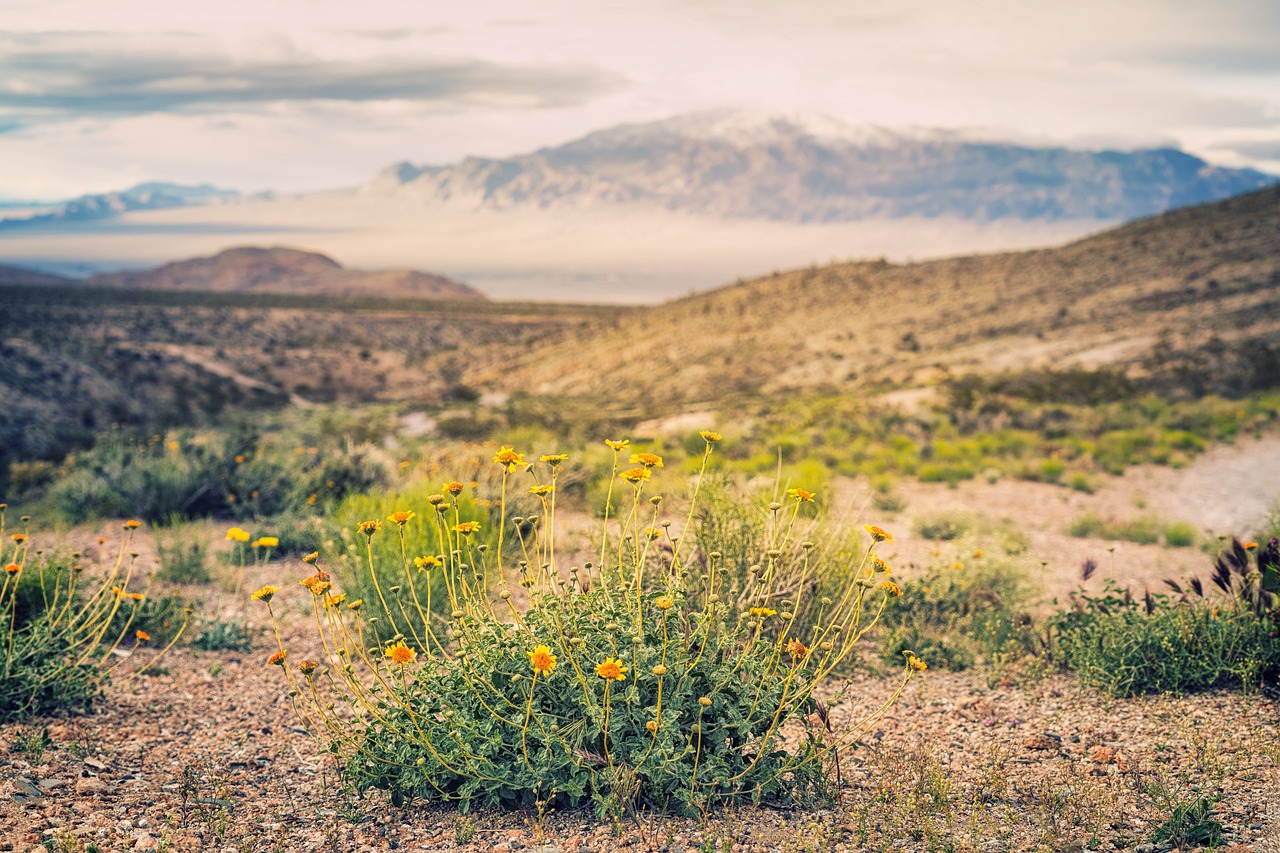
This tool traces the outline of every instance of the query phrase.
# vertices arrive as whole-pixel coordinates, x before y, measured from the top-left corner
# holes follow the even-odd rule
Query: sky
[[[710,109],[823,114],[858,125],[943,128],[1031,143],[1124,148],[1174,144],[1218,164],[1280,173],[1280,3],[1275,0],[1073,0],[1067,3],[1014,0],[521,0],[411,0],[223,0],[218,4],[145,0],[0,0],[0,200],[54,200],[156,180],[219,185],[244,191],[306,191],[359,185],[396,161],[443,164],[468,156],[507,156],[565,142],[604,127]]]

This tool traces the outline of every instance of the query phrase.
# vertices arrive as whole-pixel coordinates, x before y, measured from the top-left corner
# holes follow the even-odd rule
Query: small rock
[[[104,792],[107,788],[106,784],[96,777],[83,777],[76,780],[75,786],[75,790],[77,794],[95,795]]]
[[[1027,737],[1024,741],[1024,747],[1034,750],[1054,750],[1058,748],[1059,742],[1052,737],[1046,734],[1037,734]]]
[[[1110,764],[1115,762],[1117,752],[1114,747],[1104,745],[1096,748],[1093,752],[1090,760],[1096,764]]]

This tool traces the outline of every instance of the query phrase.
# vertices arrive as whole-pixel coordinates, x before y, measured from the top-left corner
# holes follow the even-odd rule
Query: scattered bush
[[[8,534],[4,523],[4,509],[0,505],[0,560],[5,574],[0,589],[0,614],[6,627],[3,644],[4,678],[0,680],[0,722],[57,711],[73,713],[89,710],[117,663],[112,653],[119,647],[158,647],[161,638],[151,636],[138,620],[140,612],[146,615],[149,603],[145,595],[127,589],[134,572],[134,558],[125,559],[133,532],[139,522],[128,522],[115,564],[101,577],[93,577],[74,557],[70,562],[31,552],[29,531]],[[147,663],[153,665],[168,644]]]
[[[497,541],[485,540],[486,521],[463,520],[459,494],[444,499],[440,545],[426,552],[444,559],[412,567],[398,557],[373,565],[379,595],[398,589],[406,608],[383,607],[381,615],[362,621],[363,603],[333,589],[331,576],[320,569],[304,580],[336,664],[291,660],[282,644],[270,662],[282,666],[303,719],[326,740],[357,790],[386,789],[397,805],[418,797],[474,805],[550,808],[592,803],[600,814],[618,814],[640,805],[689,814],[740,801],[793,802],[827,794],[825,763],[836,740],[817,719],[827,712],[813,692],[851,654],[898,588],[885,577],[868,548],[851,583],[825,602],[811,627],[800,629],[796,614],[807,608],[814,565],[805,563],[793,590],[779,587],[792,554],[791,525],[813,496],[792,489],[787,506],[769,510],[779,522],[762,548],[763,561],[747,575],[723,553],[698,565],[693,544],[654,522],[660,504],[643,493],[663,459],[641,453],[619,466],[626,442],[615,442],[615,469],[620,471],[620,537],[600,543],[603,560],[564,571],[558,566],[553,523],[559,459],[551,456],[528,468],[532,480],[516,489],[526,467],[522,456],[506,446],[497,453],[503,496],[533,491],[543,506],[538,523],[512,525],[522,555],[513,567],[504,557],[505,500],[497,503]],[[408,617],[423,602],[410,585],[419,569],[441,579],[451,610],[445,626]],[[399,539],[370,522],[357,535],[374,542]],[[322,689],[354,712],[354,720],[330,710]],[[746,579],[742,610],[730,594],[731,578]],[[403,530],[415,517],[403,508],[388,520]],[[903,683],[925,664],[909,653]],[[271,610],[275,586],[254,593]],[[704,460],[720,437],[706,432]],[[695,486],[688,520],[696,514],[699,485]],[[876,541],[890,538],[877,528],[868,528]]]
[[[952,541],[970,534],[976,524],[976,520],[972,514],[961,511],[946,511],[927,518],[922,517],[916,520],[915,530],[923,538],[936,541]]]

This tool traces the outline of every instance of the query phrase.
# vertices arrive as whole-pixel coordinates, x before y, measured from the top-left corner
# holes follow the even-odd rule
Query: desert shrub
[[[765,548],[743,610],[729,597],[726,578],[740,576],[724,555],[693,563],[693,543],[653,522],[659,506],[644,491],[663,461],[655,454],[637,454],[628,468],[622,441],[613,443],[619,504],[616,535],[587,552],[591,560],[563,571],[558,564],[554,520],[558,457],[525,467],[523,456],[504,446],[494,457],[502,471],[502,496],[533,491],[544,506],[535,525],[511,524],[500,497],[497,507],[497,540],[482,541],[488,521],[463,521],[458,493],[423,514],[442,517],[443,559],[420,567],[442,580],[451,609],[447,623],[421,627],[393,606],[366,621],[364,604],[334,589],[332,576],[320,569],[304,580],[332,657],[323,663],[292,660],[282,643],[269,662],[281,665],[301,717],[343,763],[356,790],[385,789],[395,804],[417,798],[471,805],[550,808],[591,804],[604,815],[643,806],[695,815],[711,806],[746,801],[795,802],[823,795],[827,791],[826,763],[834,746],[857,736],[871,719],[839,738],[809,716],[826,714],[814,691],[855,650],[885,604],[898,592],[865,548],[855,577],[803,633],[796,626],[797,601],[784,611],[777,588],[782,556],[792,547],[784,531]],[[417,572],[398,557],[373,568],[381,591],[409,583]],[[810,499],[797,489],[779,511],[795,516]],[[399,536],[369,523],[356,535],[372,541]],[[281,588],[268,585],[253,595],[270,608]],[[504,539],[519,539],[520,560],[504,560]],[[925,664],[910,653],[901,686]],[[406,508],[389,521],[402,530],[415,519]],[[696,484],[684,529],[691,532],[700,487]],[[720,437],[706,432],[704,459]],[[878,528],[867,528],[875,541],[890,538]],[[410,594],[405,610],[423,602]]]
[[[1072,520],[1068,526],[1067,533],[1074,537],[1127,541],[1139,544],[1155,544],[1159,542],[1165,529],[1159,520],[1151,515],[1123,521],[1107,520],[1093,513],[1085,513]],[[1180,534],[1175,530],[1175,538]]]
[[[1222,686],[1239,686],[1250,690],[1280,669],[1280,646],[1274,620],[1242,608],[1216,607],[1204,602],[1180,601],[1162,594],[1135,597],[1112,589],[1100,597],[1077,596],[1075,608],[1058,614],[1054,622],[1057,649],[1063,663],[1077,674],[1081,682],[1114,696],[1126,696],[1147,693],[1182,693]]]
[[[196,634],[189,644],[192,648],[203,651],[247,651],[253,644],[255,633],[241,621],[217,616],[213,616],[202,621]]]
[[[720,565],[716,591],[728,605],[742,611],[758,601],[758,575],[768,566],[774,577],[772,595],[765,605],[794,613],[794,629],[802,633],[820,621],[824,601],[836,600],[853,580],[865,551],[853,525],[836,523],[818,504],[816,495],[797,487],[784,494],[780,487],[753,491],[735,487],[727,480],[717,479],[703,485],[693,517],[695,546],[685,587],[694,595],[710,595],[710,568],[713,563]],[[674,549],[660,522],[649,529],[664,531],[655,543],[654,571],[660,571]]]
[[[1025,575],[1012,561],[982,555],[963,560],[937,560],[928,566],[924,575],[905,588],[899,603],[883,615],[878,631],[881,658],[889,663],[900,659],[904,650],[910,649],[942,667],[961,671],[981,661],[988,663],[1003,662],[1040,651],[1041,644],[1030,614],[1030,595]]]
[[[938,541],[949,541],[958,539],[971,533],[976,523],[976,519],[969,513],[957,510],[940,512],[934,515],[917,519],[915,529],[920,536],[926,539]]]
[[[1233,684],[1249,690],[1280,673],[1280,636],[1277,632],[1277,596],[1280,591],[1280,541],[1274,538],[1261,547],[1235,540],[1217,556],[1210,578],[1211,588],[1195,577],[1183,582],[1165,581],[1175,595],[1145,593],[1140,599],[1108,580],[1102,595],[1091,595],[1082,590],[1072,595],[1071,606],[1054,616],[1053,626],[1061,659],[1087,683],[1114,695],[1192,691]]]
[[[193,583],[207,583],[210,579],[208,564],[209,556],[204,538],[186,526],[178,519],[174,518],[166,528],[158,528],[155,532],[155,543],[159,564],[159,577],[167,582],[180,584]]]
[[[0,505],[0,560],[5,570],[0,592],[0,611],[5,627],[3,644],[4,678],[0,680],[0,721],[57,711],[75,713],[89,710],[119,660],[112,653],[121,646],[159,648],[162,638],[150,636],[143,626],[151,606],[145,594],[128,591],[134,572],[134,557],[125,558],[136,522],[128,523],[114,564],[103,574],[87,572],[75,556],[67,560],[31,552],[29,531],[8,534],[4,525],[4,509]],[[148,667],[173,643],[168,643],[148,660]],[[179,626],[172,638],[182,633]]]
[[[1164,530],[1164,536],[1165,544],[1171,547],[1194,547],[1197,537],[1196,527],[1183,521],[1167,525]]]

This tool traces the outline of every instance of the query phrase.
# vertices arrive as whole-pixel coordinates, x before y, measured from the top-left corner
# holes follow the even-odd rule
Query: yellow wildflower
[[[19,544],[26,542],[28,537],[24,534],[20,533],[16,533],[11,536],[12,541]]]
[[[319,557],[318,551],[316,552],[312,552],[302,557],[303,562],[307,564],[314,564],[318,563]]]
[[[648,468],[659,468],[664,467],[662,457],[656,454],[644,452],[631,455],[630,459],[630,463],[634,465],[638,464]]]
[[[440,506],[445,500],[444,496],[440,494],[431,494],[426,499],[427,503],[433,506]]]
[[[543,675],[549,675],[555,668],[557,660],[557,656],[553,653],[549,646],[543,645],[539,645],[529,652],[531,667],[536,674]]]
[[[397,665],[402,666],[408,665],[416,660],[416,650],[406,645],[402,639],[401,641],[387,647],[384,651],[384,657],[390,660]]]
[[[271,548],[277,547],[279,544],[279,538],[272,536],[264,536],[259,538],[258,542],[262,547]]]
[[[792,638],[786,644],[785,649],[794,661],[806,656],[808,652],[807,646],[797,638]]]
[[[23,570],[23,566],[16,564],[10,564],[5,567],[5,572],[11,575],[15,575],[19,573]]]
[[[316,662],[308,659],[303,659],[297,666],[297,670],[305,676],[310,676],[317,669],[318,665]]]
[[[411,520],[416,517],[416,513],[404,510],[395,512],[390,515],[388,520],[402,527]]]
[[[414,564],[419,571],[428,571],[433,568],[441,567],[443,564],[441,560],[434,556],[421,556],[414,558]]]
[[[469,536],[480,530],[480,524],[478,521],[465,521],[454,525],[453,529],[457,532],[465,536]]]
[[[895,597],[902,597],[902,590],[894,581],[885,580],[881,582],[880,587]]]
[[[326,595],[323,603],[325,607],[338,607],[346,600],[346,593],[339,593],[335,595]]]
[[[324,594],[327,590],[331,588],[331,579],[329,574],[318,570],[315,574],[300,581],[300,584],[307,588],[313,595],[318,596]]]
[[[283,668],[285,660],[287,656],[287,651],[283,649],[270,656],[267,662],[267,665],[278,665]]]
[[[443,491],[451,495],[456,497],[463,491],[464,487],[462,483],[455,481],[451,481],[442,486]]]
[[[748,613],[753,616],[764,618],[771,617],[777,614],[776,610],[771,608],[759,606],[749,608]]]
[[[252,536],[246,531],[237,527],[233,527],[226,532],[226,540],[241,542],[248,542]]]
[[[529,490],[530,494],[541,497],[544,497],[551,494],[554,490],[553,486],[549,484],[541,484],[531,487]]]
[[[611,657],[607,657],[605,661],[596,667],[596,674],[607,681],[623,681],[626,677],[626,667],[622,665],[622,662]]]
[[[494,457],[494,463],[504,466],[507,471],[509,471],[516,467],[525,465],[524,461],[523,454],[516,452],[513,447],[503,445]]]
[[[251,599],[268,603],[275,594],[280,591],[281,587],[270,585],[266,585],[251,594]]]
[[[638,485],[650,479],[651,474],[649,468],[643,467],[637,467],[625,470],[619,476],[623,479],[634,484]]]
[[[665,676],[668,671],[667,666],[660,664],[653,667],[651,671],[653,675],[660,677]]]
[[[141,526],[141,522],[135,519],[131,519],[126,521],[123,525],[125,529],[136,529]]]
[[[569,458],[568,454],[553,454],[549,455],[544,455],[540,457],[540,461],[554,467],[565,461]]]
[[[369,520],[358,523],[358,531],[370,538],[377,532],[381,530],[381,522],[374,520]]]
[[[889,564],[877,555],[870,555],[870,560],[875,570],[882,571],[887,574],[892,572],[892,569]]]
[[[347,605],[348,609],[355,611],[360,609],[363,603],[363,599],[357,599]]]
[[[655,601],[655,606],[664,611],[670,609],[674,604],[674,598],[669,595],[660,595]]]
[[[893,542],[893,535],[876,525],[864,525],[864,529],[870,534],[875,542]]]
[[[143,643],[151,640],[151,636],[145,631],[140,629],[135,631],[135,637],[138,643]]]
[[[614,440],[605,439],[605,444],[617,453],[628,447],[630,443],[628,439]]]
[[[703,439],[709,443],[714,443],[723,440],[723,436],[721,433],[708,430],[702,430],[699,434]]]
[[[815,494],[802,488],[789,488],[786,493],[791,497],[794,498],[799,502],[814,502]]]
[[[924,671],[928,669],[928,664],[913,654],[908,656],[908,663],[915,671]]]

